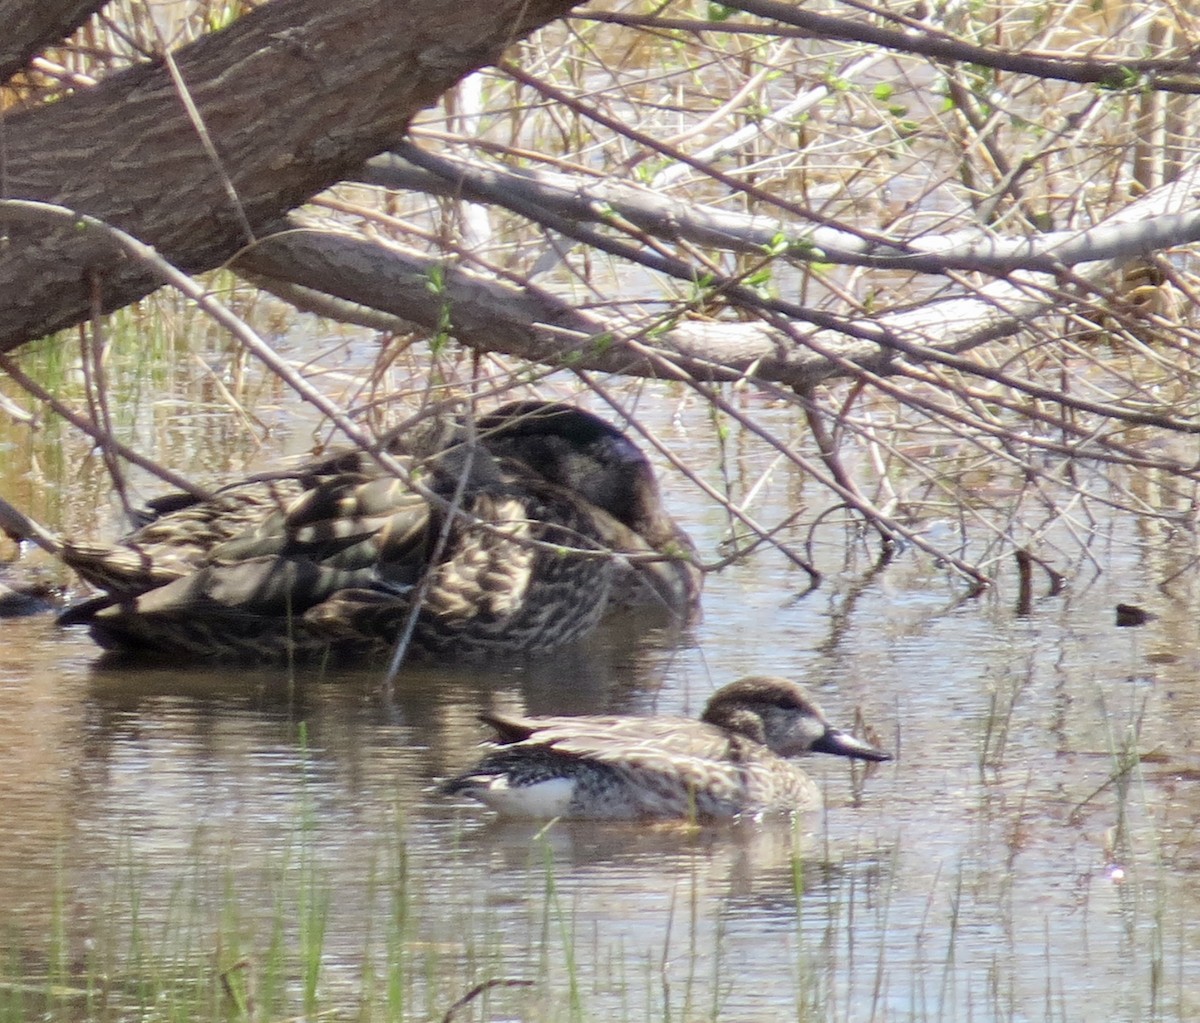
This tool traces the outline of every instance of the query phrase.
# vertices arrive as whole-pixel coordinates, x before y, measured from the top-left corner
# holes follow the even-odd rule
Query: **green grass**
[[[61,870],[52,920],[42,940],[0,931],[0,1023],[132,1020],[189,1023],[327,1018],[388,1021],[442,1019],[457,1001],[470,999],[453,1013],[457,1019],[513,1018],[579,1022],[600,1018],[596,1006],[619,1006],[621,1018],[688,1022],[723,1019],[723,998],[736,978],[725,963],[723,941],[705,945],[692,926],[709,894],[701,866],[682,878],[662,946],[643,951],[644,977],[623,943],[611,944],[579,916],[573,880],[560,876],[562,861],[545,838],[535,837],[528,847],[523,891],[499,893],[503,904],[523,907],[515,918],[471,894],[429,890],[414,873],[407,823],[398,807],[388,828],[376,832],[369,868],[360,885],[335,888],[336,868],[324,859],[318,808],[303,797],[286,840],[249,868],[234,836],[221,837],[199,824],[174,879],[163,889],[156,849],[121,840],[114,862],[92,886],[87,917],[72,914],[74,878]],[[345,933],[331,938],[331,909],[344,902],[362,907],[355,947],[348,947]],[[799,1018],[820,1018],[820,998],[806,965],[800,973]],[[803,899],[807,869],[795,863],[796,899]],[[451,846],[445,857],[459,860],[460,850]],[[462,870],[474,872],[478,865],[463,859]]]

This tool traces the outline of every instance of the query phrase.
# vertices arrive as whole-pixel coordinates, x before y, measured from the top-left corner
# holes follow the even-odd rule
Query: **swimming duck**
[[[656,480],[645,454],[618,429],[590,412],[560,403],[522,400],[479,417],[469,440],[461,427],[420,455],[400,456],[409,478],[399,480],[361,452],[334,455],[290,470],[261,474],[224,487],[207,499],[176,493],[150,503],[145,524],[114,545],[62,541],[6,505],[0,511],[0,526],[43,545],[103,593],[64,612],[62,624],[86,624],[101,646],[191,658],[218,657],[263,660],[337,653],[361,655],[392,648],[417,598],[421,600],[410,649],[419,655],[472,657],[546,650],[581,638],[616,604],[655,605],[685,621],[697,607],[701,581],[690,539],[662,507]]]
[[[546,819],[727,818],[742,814],[818,809],[822,798],[814,780],[787,758],[814,751],[874,761],[891,760],[888,754],[829,725],[819,707],[799,684],[782,678],[751,676],[722,687],[711,697],[700,719],[626,716],[520,717],[488,712],[480,718],[496,730],[498,746],[469,771],[442,784],[443,793],[469,795],[504,816]]]

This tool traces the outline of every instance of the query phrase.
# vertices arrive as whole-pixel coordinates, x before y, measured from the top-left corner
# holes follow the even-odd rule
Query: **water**
[[[828,524],[816,534],[823,586],[805,597],[806,576],[769,552],[708,579],[703,620],[684,637],[636,632],[620,620],[585,647],[542,662],[484,670],[406,669],[390,698],[379,691],[379,672],[109,667],[84,635],[56,629],[44,616],[4,622],[0,690],[5,727],[0,749],[0,939],[33,966],[65,954],[69,967],[132,979],[152,954],[169,956],[174,969],[278,991],[273,1005],[303,1011],[307,946],[319,948],[316,1007],[352,1014],[365,998],[399,1018],[439,1017],[454,999],[488,977],[534,982],[487,993],[487,1019],[1191,1020],[1200,1008],[1200,935],[1195,900],[1200,645],[1194,570],[1159,588],[1192,554],[1178,541],[1111,513],[1075,548],[1066,591],[1051,597],[1039,577],[1031,613],[1017,614],[1014,571],[997,563],[1000,585],[976,599],[946,570],[910,549],[876,572],[873,540]],[[805,680],[837,723],[866,722],[897,759],[866,774],[830,757],[807,762],[826,792],[827,811],[805,819],[706,826],[562,823],[548,827],[500,822],[434,792],[436,782],[471,762],[485,733],[478,711],[696,713],[717,685],[761,671]],[[719,457],[701,409],[651,389],[638,409],[664,439],[715,482]],[[666,475],[667,499],[711,560],[723,537],[724,518],[674,475]],[[765,519],[799,507],[810,523],[829,500],[804,480],[778,468],[759,498]],[[114,532],[117,513],[93,496],[76,503],[25,479],[30,502]],[[770,461],[738,434],[726,450],[734,477],[751,483]],[[1159,616],[1143,629],[1115,628],[1116,602],[1142,602]],[[211,444],[178,431],[173,464],[216,458]],[[786,434],[788,410],[754,409]],[[272,947],[285,949],[283,977],[270,977]],[[32,462],[78,465],[68,448]],[[95,473],[66,471],[85,491]]]
[[[825,1018],[1083,1018],[1102,999],[1109,1019],[1188,1018],[1197,936],[1194,917],[1194,783],[1195,695],[1148,657],[1164,638],[1157,628],[1116,634],[1103,608],[1064,603],[1038,621],[1014,622],[1000,602],[984,601],[930,616],[928,594],[881,589],[862,600],[833,652],[793,638],[772,647],[744,620],[740,640],[699,630],[715,681],[766,667],[808,679],[840,721],[858,707],[900,756],[856,787],[844,763],[811,762],[827,791],[828,811],[794,828],[778,820],[713,827],[558,824],[539,837],[536,826],[498,822],[429,791],[434,781],[469,762],[483,730],[472,720],[479,708],[694,710],[711,684],[698,649],[636,653],[574,688],[575,668],[471,676],[425,671],[405,675],[392,702],[382,702],[370,675],[286,680],[272,672],[107,672],[93,668],[87,641],[54,633],[41,621],[5,623],[11,646],[26,653],[5,669],[2,691],[8,727],[0,811],[7,832],[0,858],[5,919],[28,940],[52,928],[56,898],[66,897],[73,935],[133,931],[126,898],[137,892],[138,924],[152,941],[216,912],[232,887],[239,913],[266,931],[283,898],[286,933],[298,926],[285,878],[310,870],[330,896],[322,986],[331,1004],[352,1004],[364,959],[387,959],[382,935],[364,935],[365,919],[382,931],[398,893],[380,880],[402,834],[412,919],[403,946],[450,991],[459,976],[538,978],[537,1005],[567,1012],[572,967],[588,1019],[675,1016],[749,1020],[795,1014]],[[1118,748],[1141,720],[1139,748],[1163,756],[1133,772],[1123,799],[1107,780]],[[831,600],[799,607],[796,637],[837,621]],[[733,603],[740,586],[718,580],[708,600]]]

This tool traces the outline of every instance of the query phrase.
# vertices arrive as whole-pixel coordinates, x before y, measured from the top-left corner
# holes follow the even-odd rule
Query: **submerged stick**
[[[451,1005],[442,1018],[442,1023],[452,1023],[457,1012],[474,1000],[484,992],[495,987],[528,987],[533,986],[533,981],[501,978],[492,978],[477,985]]]

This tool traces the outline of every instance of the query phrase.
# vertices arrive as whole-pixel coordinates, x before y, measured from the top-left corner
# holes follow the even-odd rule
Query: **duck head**
[[[787,679],[762,676],[751,676],[725,686],[711,697],[702,716],[703,721],[751,739],[767,747],[780,756],[789,757],[811,752],[820,752],[873,761],[891,760],[890,755],[830,725],[819,706],[800,685]]]
[[[516,460],[547,481],[573,491],[617,521],[649,547],[672,560],[642,563],[636,574],[670,606],[682,604],[691,609],[698,602],[702,576],[694,563],[695,547],[690,537],[664,509],[653,469],[643,451],[616,427],[590,412],[567,404],[531,400],[509,403],[479,418],[476,425],[482,443],[494,456]],[[633,546],[614,536],[614,549],[623,550]]]

